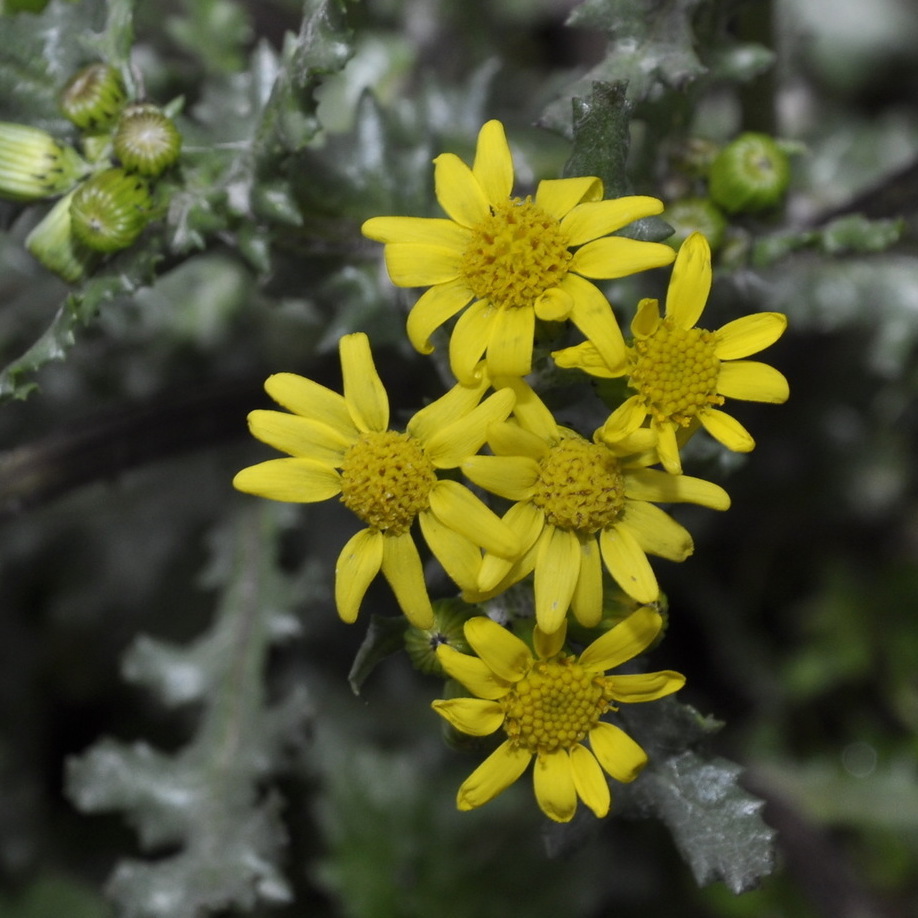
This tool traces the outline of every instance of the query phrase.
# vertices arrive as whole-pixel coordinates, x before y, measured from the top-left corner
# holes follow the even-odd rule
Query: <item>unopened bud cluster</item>
[[[152,183],[178,160],[181,149],[181,134],[170,116],[155,104],[132,102],[119,71],[99,61],[83,68],[66,82],[59,99],[61,112],[80,132],[81,152],[40,129],[25,125],[0,122],[0,197],[27,203],[55,197],[61,198],[26,238],[26,248],[47,267],[72,284],[82,279],[98,258],[132,245],[155,214]]]

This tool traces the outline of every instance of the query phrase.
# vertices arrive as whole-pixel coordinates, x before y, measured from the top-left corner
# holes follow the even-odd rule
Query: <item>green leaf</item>
[[[382,660],[404,648],[404,635],[408,625],[407,621],[403,616],[391,617],[372,615],[365,637],[356,655],[348,676],[349,683],[355,695],[360,693],[363,684],[373,670]]]

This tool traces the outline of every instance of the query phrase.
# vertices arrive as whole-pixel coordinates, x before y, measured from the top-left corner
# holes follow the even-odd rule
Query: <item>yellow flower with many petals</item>
[[[523,379],[503,381],[516,392],[515,421],[491,424],[487,440],[495,456],[472,456],[461,465],[465,476],[482,488],[516,502],[503,518],[519,536],[523,553],[516,561],[487,553],[481,568],[478,591],[466,591],[466,598],[474,602],[496,594],[534,571],[536,622],[546,634],[560,629],[570,607],[583,626],[594,627],[602,616],[603,564],[623,590],[640,603],[656,601],[660,590],[647,554],[682,562],[694,550],[690,533],[652,502],[690,502],[721,510],[729,508],[730,498],[720,486],[694,477],[674,475],[645,467],[656,462],[653,433],[644,429],[608,442],[593,442],[556,424],[552,414]]]
[[[502,728],[507,738],[462,784],[456,797],[459,810],[469,810],[488,802],[517,780],[534,758],[533,782],[536,799],[543,812],[557,822],[567,822],[574,816],[579,798],[601,819],[608,813],[612,799],[604,772],[623,784],[634,780],[647,762],[646,752],[620,728],[601,718],[616,704],[651,701],[673,693],[684,685],[683,675],[670,671],[628,675],[604,674],[647,649],[663,626],[660,614],[646,605],[594,641],[578,657],[564,652],[565,627],[548,636],[536,626],[534,633],[535,656],[521,640],[485,616],[477,616],[465,624],[466,638],[478,656],[465,655],[445,645],[436,653],[445,671],[478,697],[434,701],[433,708],[459,731],[475,736],[487,736]]]
[[[661,200],[639,195],[604,201],[602,181],[594,176],[540,181],[534,197],[512,197],[514,166],[502,124],[492,119],[481,128],[472,168],[452,153],[435,158],[435,195],[449,218],[379,217],[365,221],[362,231],[369,238],[385,243],[385,259],[392,282],[401,287],[430,287],[411,309],[406,332],[417,351],[431,353],[430,335],[460,311],[448,345],[452,371],[460,382],[471,384],[483,353],[490,376],[522,376],[531,371],[535,320],[571,320],[597,348],[611,367],[624,361],[624,341],[607,300],[590,280],[617,278],[671,263],[674,256],[670,246],[607,235],[634,221],[663,211]]]
[[[779,404],[789,398],[787,379],[769,364],[741,359],[772,345],[786,329],[786,316],[768,311],[739,318],[712,332],[694,326],[705,307],[712,280],[710,249],[706,238],[697,232],[686,239],[678,252],[667,294],[665,315],[661,317],[657,300],[647,298],[640,303],[631,327],[634,339],[624,366],[612,367],[591,342],[554,353],[555,362],[564,367],[578,367],[595,376],[610,378],[627,375],[630,388],[638,390],[611,415],[599,437],[614,436],[623,429],[632,430],[647,421],[658,436],[658,456],[669,473],[681,472],[677,432],[700,425],[730,450],[745,452],[754,449],[754,439],[736,419],[718,408],[726,397]]]
[[[288,454],[289,458],[273,459],[241,470],[232,481],[237,490],[276,500],[311,503],[337,497],[366,524],[342,549],[336,567],[335,601],[342,620],[354,622],[368,585],[381,570],[405,614],[417,628],[430,628],[434,621],[419,554],[410,531],[416,519],[431,551],[461,588],[476,582],[483,548],[509,559],[520,550],[516,535],[464,485],[437,476],[438,469],[454,469],[483,446],[489,424],[507,417],[515,401],[512,391],[498,392],[481,402],[487,383],[472,387],[457,386],[412,416],[403,432],[390,430],[388,397],[375,368],[367,336],[360,333],[343,336],[339,342],[344,396],[308,379],[288,372],[272,375],[264,385],[269,395],[290,413],[260,409],[249,413],[250,430],[256,438]]]

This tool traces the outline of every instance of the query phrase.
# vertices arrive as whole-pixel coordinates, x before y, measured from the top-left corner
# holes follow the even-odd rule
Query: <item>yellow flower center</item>
[[[429,506],[429,494],[437,480],[434,468],[417,440],[407,434],[393,431],[363,433],[346,451],[341,468],[342,484],[341,501],[370,527],[398,535],[408,530],[419,512]]]
[[[648,337],[635,339],[632,354],[633,366],[629,383],[642,397],[648,411],[658,422],[670,421],[681,426],[687,426],[695,416],[710,406],[722,404],[724,399],[716,393],[720,364],[715,354],[714,333],[700,328],[682,329],[668,316],[663,319],[655,332]]]
[[[463,255],[461,272],[478,298],[488,300],[496,307],[516,308],[533,306],[537,298],[547,290],[558,285],[567,273],[572,254],[568,249],[569,242],[556,219],[545,212],[528,197],[522,201],[517,198],[492,206],[490,215],[473,228],[473,237]]]
[[[513,744],[534,754],[552,752],[562,748],[568,749],[583,741],[612,703],[603,675],[583,669],[574,656],[562,654],[549,660],[536,662],[528,674],[500,701],[505,713],[503,728]]]
[[[546,521],[560,528],[586,533],[593,533],[613,523],[619,517],[624,505],[624,479],[618,459],[604,446],[580,438],[570,437],[551,447],[539,464],[539,475],[531,501],[545,512]]]

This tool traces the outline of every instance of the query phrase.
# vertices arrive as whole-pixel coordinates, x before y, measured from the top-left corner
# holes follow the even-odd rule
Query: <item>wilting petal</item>
[[[604,770],[614,779],[622,783],[629,783],[637,777],[648,761],[646,753],[631,737],[618,727],[601,720],[589,733],[589,740],[593,753]]]
[[[280,458],[266,461],[243,469],[234,476],[233,485],[239,491],[278,501],[300,503],[318,502],[335,496],[341,492],[340,474],[331,465],[302,458]]]
[[[671,671],[661,671],[651,673],[608,676],[606,682],[614,700],[626,703],[633,703],[657,700],[681,689],[685,683],[685,678],[682,674]]]
[[[568,822],[575,814],[577,803],[577,793],[574,781],[570,757],[566,749],[561,749],[554,752],[537,755],[534,766],[533,777],[535,795],[540,808],[548,817],[557,822]]]
[[[574,307],[571,313],[571,320],[594,345],[603,361],[612,373],[617,373],[625,367],[626,355],[625,342],[620,328],[609,303],[601,292],[592,284],[575,274],[568,274],[561,284],[574,300]]]
[[[663,621],[659,613],[651,607],[647,606],[638,609],[591,643],[581,654],[579,661],[584,668],[592,671],[603,672],[616,667],[640,654],[654,641],[662,627]]]
[[[655,505],[645,501],[625,500],[623,519],[643,550],[647,553],[679,562],[683,561],[692,554],[694,546],[692,538],[688,531],[664,511]]]
[[[335,595],[338,612],[343,621],[350,623],[354,622],[368,586],[378,573],[382,565],[384,549],[383,543],[384,537],[378,530],[364,529],[353,536],[345,545],[338,557],[335,574]]]
[[[373,217],[362,224],[361,231],[367,238],[387,244],[423,244],[464,251],[471,238],[469,230],[448,219],[405,216]]]
[[[428,244],[414,243],[391,243],[384,248],[384,258],[391,281],[394,285],[402,287],[422,287],[455,281],[460,274],[461,252],[453,249]]]
[[[609,572],[623,590],[630,596],[640,602],[653,602],[659,597],[659,587],[655,576],[645,553],[625,523],[620,522],[601,531],[600,544],[603,559]]]
[[[646,196],[628,196],[619,198],[580,204],[564,217],[561,223],[562,231],[567,233],[570,246],[578,246],[589,241],[605,236],[639,219],[662,213],[664,208],[663,202],[655,198]]]
[[[257,409],[248,415],[249,430],[256,439],[293,456],[308,458],[326,465],[339,466],[345,452],[354,440],[350,437],[344,437],[340,432],[325,424],[284,412]]]
[[[496,204],[507,201],[513,189],[514,173],[513,161],[502,123],[496,120],[491,120],[484,124],[479,132],[472,172],[490,203]]]
[[[608,782],[594,754],[581,744],[577,744],[570,751],[572,774],[577,794],[598,818],[604,818],[608,813],[611,803],[611,795]]]
[[[674,257],[673,249],[665,244],[641,241],[619,236],[609,236],[589,242],[576,251],[570,265],[570,271],[588,278],[599,279],[609,279],[625,277],[639,272],[670,264]]]
[[[409,312],[406,328],[409,339],[417,351],[426,354],[434,351],[430,341],[431,335],[442,325],[471,302],[475,296],[463,278],[436,284],[424,292]]]
[[[533,459],[523,456],[473,456],[462,463],[462,471],[472,482],[490,492],[514,501],[525,500],[531,496],[533,487],[539,475],[539,466]]]
[[[595,177],[572,177],[574,178],[542,180],[537,187],[535,202],[542,210],[560,221],[576,206],[586,201],[597,201],[602,198],[603,188],[601,180]]]
[[[444,153],[435,158],[435,189],[437,200],[450,218],[463,226],[471,228],[483,221],[489,214],[489,202],[485,192],[469,167],[454,154]]]
[[[649,337],[660,327],[661,317],[658,299],[645,298],[640,300],[631,324],[632,334],[636,337]]]
[[[674,319],[681,328],[688,329],[695,326],[703,311],[711,288],[712,274],[710,246],[703,234],[695,232],[691,234],[683,243],[678,252],[669,284],[666,301],[666,316]]]
[[[722,395],[737,399],[770,403],[784,403],[789,396],[789,387],[786,378],[777,370],[769,365],[754,361],[739,360],[722,363],[716,390]]]
[[[536,316],[543,321],[562,321],[567,319],[573,307],[573,301],[568,293],[559,286],[548,288],[536,301],[534,306]]]
[[[451,369],[459,382],[465,385],[475,385],[478,381],[477,369],[479,362],[489,343],[497,311],[487,300],[476,300],[462,314],[457,321],[450,338],[449,351]]]
[[[387,430],[389,419],[389,403],[385,388],[376,370],[367,336],[362,332],[343,336],[339,342],[343,381],[344,396],[355,423],[360,430],[379,432]]]
[[[312,380],[292,373],[278,373],[271,376],[265,381],[265,389],[274,401],[293,413],[327,425],[337,431],[343,437],[353,439],[358,433],[343,396]]]
[[[514,559],[520,554],[521,548],[517,534],[464,485],[444,478],[436,483],[429,495],[430,510],[446,525],[491,553],[506,559]]]
[[[498,309],[491,329],[486,358],[489,375],[493,378],[501,376],[523,376],[531,372],[532,354],[535,323],[534,309],[527,307]]]
[[[773,312],[763,312],[742,317],[727,323],[715,332],[715,355],[722,360],[729,360],[745,358],[766,348],[779,339],[787,327],[787,319],[785,315]]]
[[[449,645],[442,644],[436,648],[437,658],[448,675],[460,683],[475,695],[482,698],[493,700],[500,699],[510,691],[513,684],[500,678],[480,658],[458,652]]]
[[[421,560],[411,534],[406,532],[400,535],[383,534],[383,555],[381,570],[393,591],[400,607],[408,619],[415,627],[423,629],[432,627],[434,623],[433,613],[426,587]]]
[[[718,510],[727,510],[730,505],[730,498],[726,491],[714,483],[686,475],[673,475],[653,469],[627,470],[625,477],[625,495],[629,498],[664,503],[684,502],[697,504]]]
[[[534,662],[532,654],[526,644],[511,632],[486,616],[473,616],[465,623],[464,630],[465,636],[472,648],[497,676],[509,682],[517,682],[527,674]]]
[[[579,538],[581,558],[579,575],[571,602],[571,607],[578,622],[585,627],[595,627],[601,621],[602,613],[603,584],[602,579],[602,559],[597,539],[593,535]]]
[[[729,449],[738,452],[748,452],[755,448],[755,441],[742,424],[730,415],[715,409],[708,409],[700,414],[699,418],[706,431],[713,437]]]
[[[467,811],[485,804],[497,796],[518,779],[522,775],[529,763],[531,755],[527,750],[513,747],[509,741],[505,741],[462,783],[457,795],[457,808],[462,811]]]
[[[576,533],[553,526],[547,526],[540,540],[536,561],[534,589],[536,619],[539,627],[547,633],[555,632],[562,624],[569,608],[580,573],[581,555],[580,545]]]
[[[433,554],[451,579],[463,590],[476,590],[482,561],[480,548],[471,541],[444,524],[429,510],[418,513],[418,519],[423,536]]]
[[[432,702],[432,708],[459,731],[472,736],[484,736],[489,735],[499,729],[504,719],[503,707],[495,701],[475,698],[455,698],[457,699],[439,700]]]

